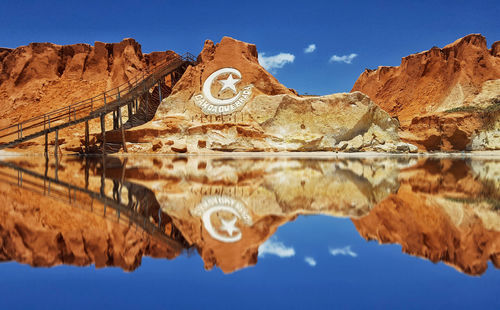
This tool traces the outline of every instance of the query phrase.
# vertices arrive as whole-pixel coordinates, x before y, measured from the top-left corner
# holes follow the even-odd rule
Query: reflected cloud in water
[[[345,246],[347,247],[339,248],[329,248],[329,253],[334,256],[340,255],[347,256],[356,257],[359,255],[353,251],[352,252],[351,246]]]
[[[499,160],[484,158],[477,159],[400,157],[336,158],[258,157],[139,157],[65,158],[58,164],[37,158],[14,158],[0,165],[1,182],[0,189],[8,204],[0,220],[0,227],[3,232],[3,260],[13,260],[35,266],[50,266],[63,263],[76,265],[119,266],[127,271],[139,267],[143,256],[173,259],[184,253],[197,252],[204,262],[205,269],[219,268],[226,274],[256,264],[258,259],[270,255],[286,258],[296,255],[296,249],[273,237],[278,228],[304,215],[322,215],[351,219],[360,236],[368,240],[400,244],[403,252],[425,258],[434,262],[442,261],[467,274],[478,275],[484,273],[490,260],[498,269],[500,265]],[[329,255],[359,256],[350,246],[328,248]],[[306,256],[305,262],[316,267],[316,259]],[[28,236],[35,234],[41,235],[36,242]],[[20,226],[23,233],[13,234]]]
[[[261,244],[259,247],[259,252],[258,256],[263,257],[267,255],[268,254],[277,256],[281,258],[286,258],[290,257],[295,256],[295,249],[292,247],[284,246],[286,245],[279,241],[274,237],[273,237]]]

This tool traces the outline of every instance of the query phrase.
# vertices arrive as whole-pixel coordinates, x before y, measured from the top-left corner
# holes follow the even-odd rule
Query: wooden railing
[[[68,205],[77,207],[94,213],[99,212],[101,216],[109,220],[113,220],[129,226],[135,225],[153,237],[157,238],[162,242],[167,243],[173,249],[180,251],[186,248],[187,243],[179,233],[175,230],[173,223],[167,232],[166,228],[171,221],[170,217],[160,210],[153,215],[147,206],[141,206],[142,196],[130,201],[129,200],[126,204],[116,197],[121,197],[121,193],[113,193],[113,197],[108,196],[104,191],[104,176],[101,175],[101,189],[97,191],[61,180],[56,176],[50,176],[28,169],[11,162],[0,161],[0,181],[10,185],[16,185],[23,189],[61,201]],[[141,186],[127,182],[123,187],[132,186]],[[48,161],[45,166],[48,167]]]
[[[102,113],[106,114],[119,107],[124,105],[135,97],[142,94],[156,83],[158,79],[174,71],[178,68],[187,63],[194,64],[196,60],[192,54],[187,53],[183,55],[174,57],[158,64],[153,68],[141,72],[126,82],[114,88],[92,97],[49,112],[0,129],[0,149],[18,144],[22,142],[42,135],[53,130],[63,128],[91,119],[96,118]]]

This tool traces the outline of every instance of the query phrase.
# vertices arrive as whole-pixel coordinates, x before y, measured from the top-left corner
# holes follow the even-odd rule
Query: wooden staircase
[[[6,148],[13,147],[21,143],[38,137],[45,136],[45,154],[48,154],[48,133],[56,132],[55,149],[58,149],[58,134],[59,130],[82,123],[86,123],[85,134],[85,152],[89,151],[89,134],[88,120],[100,118],[103,141],[101,148],[101,153],[106,153],[106,146],[105,135],[106,131],[104,119],[106,114],[113,113],[113,129],[128,129],[145,123],[151,120],[154,116],[158,107],[163,99],[170,95],[173,87],[188,67],[196,64],[195,57],[191,54],[187,53],[161,63],[149,70],[143,72],[121,85],[91,98],[64,107],[0,129],[0,145],[0,150]],[[121,111],[123,106],[127,106],[129,118],[126,123],[122,123]],[[126,148],[124,141],[122,147]],[[166,85],[168,80],[170,85]]]

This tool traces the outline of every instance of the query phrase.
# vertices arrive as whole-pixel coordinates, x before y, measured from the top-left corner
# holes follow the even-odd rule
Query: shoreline
[[[123,153],[108,154],[107,157],[221,157],[248,158],[246,157],[259,158],[281,157],[290,158],[374,158],[391,157],[395,158],[399,157],[422,158],[469,158],[500,159],[500,150],[496,151],[483,151],[461,152],[432,152],[410,153],[392,153],[370,152],[277,152],[228,152],[206,153]],[[0,161],[4,158],[25,157],[44,157],[44,153],[23,153],[9,152],[4,150],[0,150]],[[77,153],[61,154],[61,158],[65,156],[76,157],[101,157],[104,155],[96,154],[83,155]],[[53,154],[48,157],[55,157]]]

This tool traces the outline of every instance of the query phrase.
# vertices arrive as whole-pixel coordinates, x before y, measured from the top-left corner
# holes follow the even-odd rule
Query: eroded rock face
[[[205,264],[205,268],[210,269],[216,266],[226,273],[256,264],[259,246],[272,236],[278,227],[294,219],[298,216],[320,214],[333,216],[358,218],[369,213],[372,207],[398,189],[397,175],[400,167],[390,160],[374,159],[345,160],[337,159],[314,160],[302,159],[253,159],[249,158],[233,159],[202,157],[190,157],[183,160],[173,160],[169,158],[155,159],[153,164],[149,158],[133,158],[128,161],[125,175],[128,179],[152,189],[163,211],[169,215],[188,243],[196,247]]]
[[[212,41],[207,40],[199,56],[197,65],[188,69],[173,90],[173,94],[177,94],[178,98],[182,98],[187,101],[192,98],[193,92],[201,92],[203,82],[207,79],[209,75],[221,68],[230,67],[240,70],[242,77],[239,84],[244,85],[249,84],[253,84],[255,92],[259,94],[275,95],[280,94],[291,94],[295,92],[287,88],[278,82],[276,78],[259,65],[257,49],[255,45],[236,40],[229,37],[223,37],[221,42],[215,45]]]
[[[494,43],[491,49],[487,49],[486,38],[477,34],[471,34],[440,49],[436,47],[424,52],[404,57],[399,67],[380,67],[375,70],[366,70],[360,76],[353,87],[352,91],[360,91],[368,95],[375,103],[394,116],[399,118],[403,132],[402,136],[405,140],[418,145],[423,149],[434,150],[498,149],[498,143],[488,144],[472,143],[473,138],[483,131],[493,131],[493,135],[500,136],[500,129],[494,124],[498,116],[498,105],[500,101],[500,57],[498,53],[499,42]],[[419,125],[429,123],[433,125],[426,128]],[[460,113],[447,113],[454,110]]]
[[[416,151],[415,147],[401,142],[397,134],[398,123],[361,93],[343,94],[336,94],[320,97],[300,97],[292,90],[285,87],[259,65],[255,46],[226,37],[216,46],[210,41],[206,42],[197,65],[189,68],[174,88],[172,95],[165,99],[159,107],[155,117],[151,123],[133,129],[126,134],[128,141],[140,141],[150,143],[132,146],[132,151],[151,152],[174,152],[178,149],[188,152],[237,151],[358,151],[366,150],[385,151]],[[206,96],[222,101],[238,97],[241,90],[243,100],[230,107],[210,104]],[[219,79],[206,86],[212,75],[225,68],[234,69],[236,73],[222,73]],[[238,79],[232,92],[220,85],[224,79]],[[172,140],[172,144],[162,143],[163,147],[158,147],[160,141]],[[110,137],[113,141],[121,137],[117,134]]]
[[[63,263],[76,265],[119,266],[129,271],[137,268],[143,255],[165,258],[175,258],[182,248],[196,248],[208,269],[216,267],[227,273],[256,264],[260,247],[281,226],[301,215],[323,215],[351,218],[359,232],[366,239],[401,244],[404,252],[437,262],[441,261],[471,275],[479,275],[485,271],[490,259],[496,267],[500,267],[500,196],[498,160],[488,158],[463,160],[458,159],[374,158],[292,158],[288,157],[234,158],[216,156],[160,157],[138,156],[124,159],[106,158],[105,186],[101,181],[102,169],[94,170],[88,181],[76,171],[84,169],[75,159],[64,159],[60,167],[59,178],[70,182],[75,187],[86,187],[97,193],[100,187],[106,195],[127,205],[132,201],[137,223],[160,225],[157,216],[162,210],[162,224],[176,232],[174,240],[181,241],[181,248],[175,248],[148,230],[130,226],[126,211],[121,213],[122,222],[118,224],[116,212],[109,208],[104,219],[97,203],[91,210],[89,198],[86,207],[76,207],[27,191],[34,183],[28,174],[23,179],[25,190],[0,182],[0,193],[4,198],[0,216],[0,258],[40,266],[49,266]],[[18,164],[43,174],[45,165],[15,158]],[[69,193],[53,185],[51,193],[67,197]],[[14,170],[11,174],[15,183],[18,173]],[[53,175],[55,167],[50,167],[47,175]],[[72,200],[83,201],[72,192]],[[9,172],[0,167],[3,178]],[[146,202],[147,208],[141,209],[142,201]]]
[[[493,114],[489,115],[480,115],[476,113],[462,113],[456,112],[454,113],[435,113],[422,116],[414,117],[409,125],[399,134],[405,141],[411,141],[413,144],[418,145],[429,151],[446,150],[450,151],[467,150],[496,149],[495,145],[481,141],[473,142],[475,134],[483,136],[488,129],[496,123],[490,119],[497,117]]]
[[[147,54],[142,54],[141,47],[134,39],[125,39],[119,43],[109,43],[95,42],[94,46],[86,44],[78,44],[62,46],[50,43],[33,43],[13,49],[0,49],[0,123],[0,127],[7,126],[15,122],[24,120],[71,104],[83,100],[124,83],[137,74],[142,69],[146,69],[175,55],[175,53],[170,51]]]
[[[111,158],[106,159],[106,185],[101,187],[101,171],[93,169],[89,181],[75,171],[82,169],[78,162],[70,159],[63,160],[59,169],[61,180],[70,180],[75,187],[85,187],[94,192],[100,192],[100,186],[107,197],[116,197],[115,181],[124,179],[137,185],[133,187],[126,184],[118,187],[122,190],[121,200],[126,206],[132,193],[134,203],[148,198],[146,221],[153,221],[160,207],[170,220],[170,224],[181,234],[182,246],[195,247],[204,261],[207,270],[217,266],[227,273],[256,264],[259,248],[279,227],[300,215],[315,214],[356,218],[367,214],[371,208],[398,188],[397,175],[400,166],[389,160],[379,159],[360,159],[352,160],[330,159],[321,160],[266,158],[258,159],[246,158],[236,159],[201,157],[176,158],[172,157],[131,157],[124,161]],[[80,208],[0,182],[0,193],[6,196],[0,219],[0,259],[12,260],[37,266],[50,266],[63,263],[76,265],[119,266],[126,270],[133,270],[140,264],[142,255],[173,259],[181,250],[172,246],[127,223],[126,213],[121,213],[122,222],[118,223],[112,208],[108,208],[106,219],[101,216],[103,209],[95,200],[92,209],[88,197],[76,195],[73,200],[85,204]],[[43,162],[14,159],[17,164],[43,175],[45,169]],[[68,192],[52,184],[53,197],[68,197]],[[36,189],[36,180],[26,174],[22,181]],[[17,177],[17,171],[0,167],[0,173]],[[48,174],[54,175],[51,167]],[[42,187],[46,183],[38,181]]]
[[[91,212],[64,203],[60,201],[33,193],[2,182],[0,186],[0,193],[3,198],[0,210],[0,261],[13,261],[38,267],[46,267],[64,264],[83,266],[93,264],[99,268],[110,266],[116,266],[128,271],[136,269],[141,263],[142,257],[146,255],[171,259],[180,254],[180,250],[173,248],[136,228],[104,218],[95,212]]]
[[[381,243],[396,243],[401,245],[404,253],[424,257],[434,262],[444,262],[463,272],[473,275],[479,275],[485,272],[490,260],[498,269],[500,265],[500,234],[499,225],[500,217],[498,211],[500,196],[498,184],[498,162],[494,160],[475,160],[469,165],[463,160],[438,160],[428,159],[411,168],[406,169],[400,176],[399,180],[401,185],[397,193],[392,194],[372,209],[370,213],[364,217],[353,221],[360,235],[369,240],[377,240]]]

